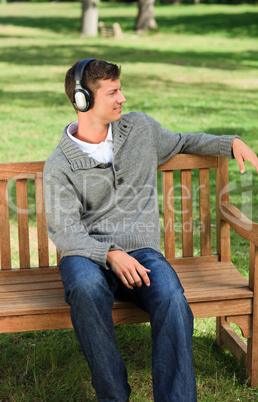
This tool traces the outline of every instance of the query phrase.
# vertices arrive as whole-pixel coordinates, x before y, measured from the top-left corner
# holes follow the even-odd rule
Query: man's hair
[[[109,63],[105,61],[99,60],[93,60],[87,64],[84,70],[82,78],[81,83],[82,88],[89,88],[93,95],[100,86],[99,80],[107,80],[109,79],[114,80],[119,79],[120,75],[121,68],[115,64]],[[75,88],[75,72],[78,61],[67,71],[65,79],[65,90],[66,94],[73,105],[73,92]]]

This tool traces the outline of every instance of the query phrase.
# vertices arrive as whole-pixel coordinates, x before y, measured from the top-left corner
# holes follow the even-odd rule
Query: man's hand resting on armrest
[[[255,168],[258,174],[258,159],[256,155],[244,142],[237,138],[235,138],[232,145],[233,153],[235,158],[238,163],[240,170],[241,174],[245,172],[245,168],[244,163],[246,161],[250,162]]]
[[[145,268],[134,258],[125,252],[121,250],[114,250],[108,252],[107,257],[107,262],[111,267],[112,270],[124,284],[128,288],[132,290],[134,286],[141,287],[142,285],[142,279],[146,285],[146,286],[150,286],[150,280],[148,276],[150,270]]]

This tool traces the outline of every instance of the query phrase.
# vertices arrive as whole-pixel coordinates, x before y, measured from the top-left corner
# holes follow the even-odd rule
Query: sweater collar
[[[67,125],[63,131],[59,146],[61,150],[69,162],[73,171],[80,169],[88,169],[96,167],[104,168],[111,164],[106,163],[102,163],[90,157],[85,153],[68,137],[67,132]],[[131,122],[129,122],[124,116],[117,122],[112,123],[113,138],[114,142],[113,154],[114,158],[117,153],[126,139],[133,125]]]

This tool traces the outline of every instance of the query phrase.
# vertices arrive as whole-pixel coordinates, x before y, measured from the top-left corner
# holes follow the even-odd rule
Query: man
[[[196,390],[192,359],[192,343],[193,317],[177,275],[159,251],[159,215],[157,201],[157,167],[177,153],[197,153],[235,157],[243,173],[245,160],[251,161],[258,173],[258,158],[237,136],[215,136],[202,133],[196,134],[173,133],[161,127],[159,123],[145,114],[133,112],[122,117],[122,104],[127,101],[121,91],[120,70],[116,65],[93,59],[84,59],[67,71],[65,84],[66,92],[78,115],[78,121],[72,123],[64,129],[60,143],[46,162],[44,173],[44,186],[47,222],[49,234],[61,255],[60,269],[67,303],[71,306],[71,318],[77,336],[92,373],[92,379],[99,401],[126,402],[131,394],[125,366],[116,344],[111,313],[115,294],[132,301],[150,313],[153,344],[153,380],[154,400],[159,402],[174,401],[196,401]]]

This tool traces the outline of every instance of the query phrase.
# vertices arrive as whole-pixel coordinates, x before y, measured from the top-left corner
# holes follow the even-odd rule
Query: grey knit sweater
[[[232,142],[235,136],[215,136],[202,133],[195,134],[191,133],[183,134],[171,132],[163,128],[152,118],[142,113],[133,112],[123,116],[121,120],[112,124],[114,143],[112,164],[103,164],[89,157],[78,148],[67,136],[67,126],[64,130],[59,144],[46,162],[44,172],[44,190],[47,224],[50,237],[56,245],[61,257],[75,255],[87,257],[106,269],[106,259],[108,251],[114,249],[120,249],[127,252],[137,249],[148,247],[160,251],[159,214],[157,196],[157,167],[178,153],[190,153],[218,155],[232,158]]]

